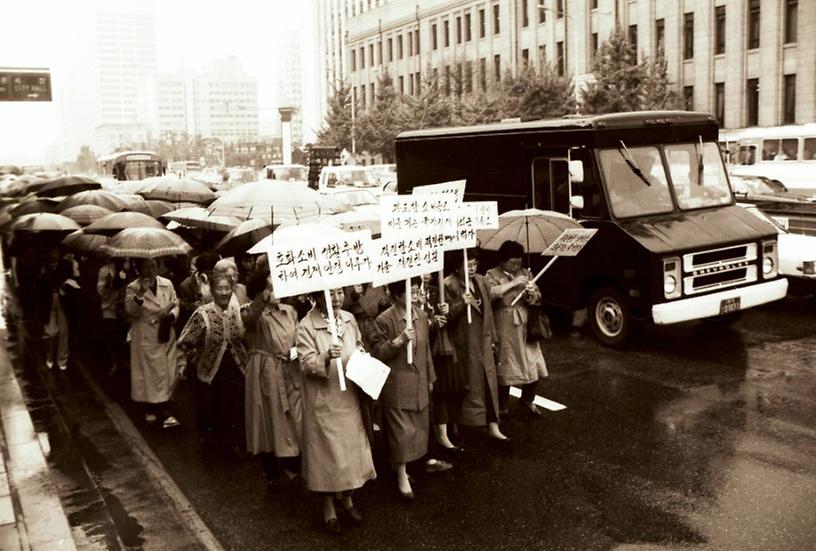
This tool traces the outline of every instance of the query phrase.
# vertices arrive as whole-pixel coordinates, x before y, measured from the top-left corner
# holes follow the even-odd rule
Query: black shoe
[[[542,417],[543,415],[540,409],[534,404],[530,402],[520,401],[519,404],[526,412],[534,416],[538,417]]]
[[[353,506],[350,508],[341,507],[341,510],[345,512],[354,523],[358,524],[362,523],[364,519],[361,513],[356,507]]]
[[[333,517],[324,521],[324,526],[327,532],[333,535],[338,535],[342,534],[342,528],[337,517]]]

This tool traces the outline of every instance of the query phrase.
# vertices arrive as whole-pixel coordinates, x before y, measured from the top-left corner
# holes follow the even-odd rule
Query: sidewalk
[[[50,478],[45,457],[49,452],[49,443],[46,435],[37,435],[5,346],[6,330],[4,322],[0,316],[0,421],[0,451],[2,455],[0,462],[0,549],[6,551],[29,550],[76,550],[68,520],[53,483]]]

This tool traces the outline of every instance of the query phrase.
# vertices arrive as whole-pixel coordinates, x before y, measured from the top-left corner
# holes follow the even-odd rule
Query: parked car
[[[392,181],[396,182],[397,178],[396,164],[374,164],[367,167],[376,174],[382,185],[386,184]]]
[[[284,165],[267,165],[265,168],[265,178],[282,181],[302,181],[304,182],[308,180],[308,167],[298,164]]]
[[[778,251],[779,273],[787,277],[789,282],[788,293],[798,295],[809,295],[816,292],[816,236],[791,233],[772,216],[765,213],[755,205],[739,203],[738,204],[759,218],[772,224],[778,229]]]
[[[345,186],[343,187],[320,189],[321,194],[331,198],[350,210],[362,210],[376,212],[379,214],[379,202],[377,197],[371,190]]]
[[[349,165],[343,165],[339,166],[329,166],[322,168],[318,182],[318,189],[321,190],[328,188],[332,188],[346,186],[361,188],[377,188],[379,185],[379,180],[374,172],[365,166]]]
[[[759,177],[730,175],[730,180],[736,201],[755,205],[761,210],[769,215],[791,233],[816,236],[816,197],[787,191],[778,191],[778,186]]]

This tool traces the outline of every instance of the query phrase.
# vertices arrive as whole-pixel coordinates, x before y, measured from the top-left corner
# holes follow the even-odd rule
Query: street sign
[[[51,86],[51,79],[49,71],[0,71],[0,101],[52,101]]]

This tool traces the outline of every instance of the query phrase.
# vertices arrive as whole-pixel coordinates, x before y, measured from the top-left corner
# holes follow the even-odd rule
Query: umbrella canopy
[[[338,227],[346,231],[351,231],[370,230],[372,234],[381,234],[381,222],[379,214],[370,210],[352,210],[345,212],[327,216],[322,220],[327,224]]]
[[[273,182],[267,181],[244,184],[229,191],[212,203],[208,208],[211,213],[220,215],[233,216],[243,219],[257,218],[276,225],[314,220],[321,215],[337,213],[347,209],[338,202],[302,185],[286,182]]]
[[[277,227],[272,234],[264,238],[247,251],[250,254],[259,254],[266,253],[269,247],[287,242],[307,240],[312,237],[320,237],[343,234],[343,231],[337,227],[318,222],[311,222],[300,224],[288,224]]]
[[[185,201],[202,204],[206,204],[211,202],[215,199],[215,195],[211,189],[205,184],[195,180],[187,178],[178,178],[170,176],[150,178],[142,180],[147,186],[138,192],[141,195],[147,199],[153,199],[177,202]]]
[[[131,195],[132,194],[137,194],[152,184],[148,181],[142,180],[133,180],[131,181],[124,181],[120,182],[118,181],[110,185],[108,189],[113,192],[119,194]]]
[[[32,197],[25,199],[8,211],[11,216],[15,218],[24,215],[35,213],[46,212],[51,213],[55,212],[58,206],[58,201],[46,198],[37,198],[32,196]]]
[[[186,255],[192,248],[178,235],[164,228],[129,228],[121,231],[109,239],[107,243],[99,247],[99,252],[114,257],[145,258],[154,258],[166,256]]]
[[[537,209],[528,209],[524,210],[515,210],[502,213],[499,217],[499,229],[479,230],[477,236],[483,249],[495,251],[506,241],[510,240],[515,241],[524,246],[526,253],[541,253],[566,229],[583,228],[576,220],[562,213]]]
[[[234,217],[215,215],[210,214],[208,210],[202,207],[189,207],[175,210],[160,216],[163,219],[172,221],[185,226],[213,231],[228,232],[235,228],[241,223],[240,219]]]
[[[165,229],[162,223],[147,215],[135,212],[116,212],[109,214],[86,227],[84,232],[94,234],[112,235],[124,229],[131,228],[144,228]]]
[[[92,190],[90,191],[83,191],[70,196],[61,201],[57,207],[57,211],[60,212],[68,208],[81,205],[94,205],[103,207],[115,212],[125,206],[126,202],[121,196],[106,190]]]
[[[31,175],[23,175],[5,184],[2,191],[3,195],[10,196],[19,196],[34,192],[43,187],[47,182],[47,180]]]
[[[250,247],[264,238],[272,234],[272,228],[266,221],[257,219],[251,219],[243,222],[232,230],[217,244],[216,249],[222,256],[233,256],[247,252]]]
[[[62,211],[60,214],[71,219],[81,226],[86,226],[112,213],[111,210],[95,205],[78,205],[80,206],[71,207]]]
[[[157,218],[163,214],[181,208],[188,206],[197,206],[193,203],[172,203],[167,201],[155,200],[146,200],[142,197],[138,195],[134,195],[132,199],[129,198],[127,204],[120,211],[139,212]]]
[[[79,225],[69,218],[58,214],[48,213],[35,213],[33,214],[27,214],[22,216],[12,223],[11,227],[14,231],[23,232],[71,232],[80,229]]]
[[[49,197],[72,195],[79,192],[91,190],[101,189],[102,185],[98,182],[90,178],[78,176],[64,176],[47,181],[43,187],[37,191],[38,195]]]
[[[77,251],[88,252],[97,251],[99,247],[103,245],[107,242],[108,238],[102,235],[92,234],[86,234],[81,229],[68,235],[63,239],[62,244],[66,247]]]

